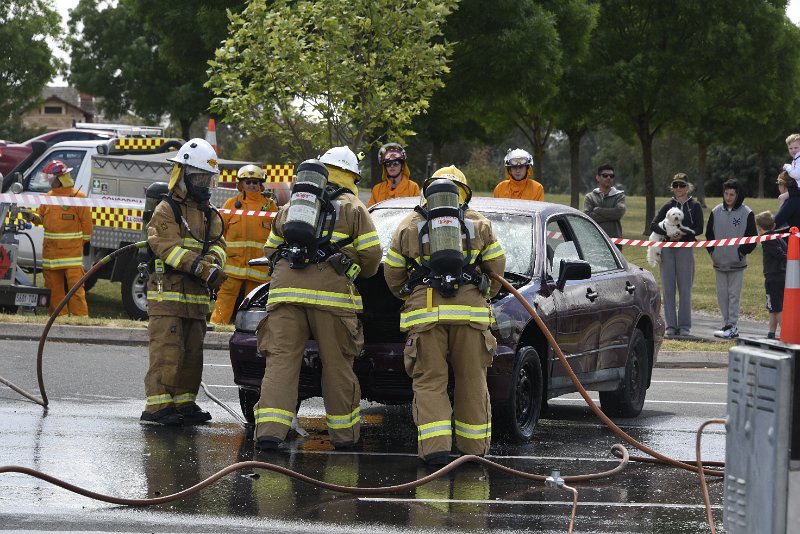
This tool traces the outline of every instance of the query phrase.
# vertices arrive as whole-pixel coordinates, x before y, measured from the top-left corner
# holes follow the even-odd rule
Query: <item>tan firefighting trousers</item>
[[[244,293],[246,295],[264,282],[261,281],[228,277],[219,290],[217,296],[216,304],[210,321],[215,324],[230,324],[236,301],[244,284]]]
[[[49,309],[51,316],[56,307],[63,299],[66,294],[65,287],[65,281],[68,289],[71,289],[80,279],[85,273],[82,267],[71,267],[62,269],[44,269],[43,274],[46,287],[50,289],[51,297]],[[59,313],[60,317],[68,313],[73,316],[88,316],[88,307],[83,286],[81,286],[69,300],[66,306]]]
[[[207,323],[203,320],[182,318],[171,316],[151,316],[148,324],[149,344],[149,368],[145,377],[145,391],[147,398],[145,411],[153,413],[170,405],[180,409],[195,401],[202,377],[203,355],[203,346]]]
[[[435,453],[450,452],[452,444],[452,433],[455,432],[456,447],[464,454],[485,455],[489,450],[491,439],[491,409],[486,376],[496,348],[496,341],[489,330],[481,330],[469,325],[449,325],[440,323],[428,330],[409,332],[404,353],[406,371],[413,380],[414,399],[412,405],[412,414],[418,430],[418,454],[422,459]],[[448,380],[448,358],[454,372],[454,410],[451,406],[447,390]]]
[[[355,444],[360,438],[360,386],[353,369],[353,361],[363,345],[363,336],[360,323],[355,315],[340,315],[315,308],[290,304],[283,304],[269,310],[269,314],[258,330],[258,348],[266,357],[266,371],[261,387],[261,396],[255,407],[256,428],[255,439],[267,436],[284,440],[291,425],[292,418],[296,413],[299,375],[305,345],[311,334],[318,343],[322,367],[322,390],[329,436],[334,446]]]

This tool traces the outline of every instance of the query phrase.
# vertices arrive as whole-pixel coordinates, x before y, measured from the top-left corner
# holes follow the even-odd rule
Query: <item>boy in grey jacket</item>
[[[730,339],[738,337],[737,321],[738,322],[744,270],[747,266],[746,255],[753,251],[757,244],[708,247],[712,260],[716,276],[716,285],[718,301],[724,323],[723,328],[714,332],[715,337]],[[723,202],[714,207],[709,216],[705,236],[709,240],[748,237],[757,235],[755,217],[751,209],[744,204],[744,194],[740,183],[734,179],[730,179],[723,183]]]
[[[614,168],[609,164],[605,164],[598,167],[596,178],[598,187],[585,195],[584,212],[597,223],[606,233],[609,237],[616,238],[622,237],[621,219],[626,212],[625,193],[613,186],[615,175]]]

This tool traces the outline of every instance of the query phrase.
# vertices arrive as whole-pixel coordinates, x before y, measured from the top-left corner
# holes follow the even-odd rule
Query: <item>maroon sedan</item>
[[[41,147],[46,148],[63,141],[92,140],[106,140],[114,137],[113,132],[105,130],[97,130],[85,128],[70,128],[45,133],[21,143],[0,140],[0,174],[7,177],[13,169],[33,153],[36,140],[44,143]]]
[[[507,256],[505,278],[534,306],[568,358],[570,364],[586,388],[599,391],[602,408],[610,416],[635,417],[641,412],[664,331],[659,288],[650,272],[627,262],[601,229],[583,213],[566,206],[541,202],[474,197],[470,205],[490,219]],[[514,441],[530,441],[541,412],[548,399],[576,391],[540,329],[515,297],[503,289],[490,303],[495,321],[492,330],[498,342],[497,352],[488,375],[495,431]],[[356,281],[363,300],[364,349],[354,364],[364,399],[385,404],[409,403],[414,395],[402,361],[405,334],[399,331],[400,302],[388,291],[381,269],[375,277]],[[256,350],[255,328],[264,317],[269,288],[268,283],[252,291],[238,308],[235,322],[236,330],[230,341],[230,357],[243,413],[251,423],[265,367],[264,357]],[[418,202],[414,197],[381,202],[370,209],[385,251],[393,231]],[[321,396],[321,364],[316,343],[310,339],[304,352],[299,391],[300,399]]]

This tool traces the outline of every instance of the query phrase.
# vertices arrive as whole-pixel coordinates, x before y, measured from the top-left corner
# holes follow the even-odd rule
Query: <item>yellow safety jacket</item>
[[[91,210],[88,206],[69,206],[41,205],[33,217],[33,221],[44,226],[44,235],[42,257],[42,264],[44,269],[60,269],[76,267],[83,267],[83,244],[88,242],[92,233],[93,226]],[[57,187],[48,192],[46,196],[86,198],[85,194],[71,187]]]
[[[192,273],[197,261],[202,255],[203,242],[206,238],[206,216],[198,207],[197,202],[175,188],[172,193],[173,199],[177,202],[186,225],[181,221],[176,221],[171,205],[166,201],[161,201],[156,207],[152,218],[147,226],[148,244],[158,260],[162,260],[165,265],[164,273],[155,272],[148,278],[148,315],[169,315],[184,318],[205,320],[209,310],[210,297],[207,287]],[[220,237],[205,253],[216,258],[216,263],[224,267],[226,260],[226,246],[224,238]],[[209,213],[210,223],[209,236],[212,239],[222,234],[222,222],[215,214]],[[187,229],[186,224],[191,229],[192,237]]]
[[[313,263],[302,269],[292,269],[289,260],[277,260],[274,265],[267,306],[268,310],[283,304],[293,304],[323,309],[343,315],[351,315],[362,311],[361,297],[352,282],[344,274],[338,274],[327,262]],[[332,201],[337,214],[332,237],[332,243],[352,241],[342,248],[342,252],[352,261],[361,267],[360,276],[366,278],[375,275],[380,263],[382,251],[377,231],[365,206],[356,196],[348,192],[341,195]],[[276,217],[269,237],[264,247],[265,257],[272,259],[284,243],[283,230],[290,204],[286,204],[281,208]]]
[[[268,270],[266,266],[248,266],[249,260],[263,257],[263,247],[270,233],[273,218],[267,216],[239,215],[228,213],[222,213],[225,226],[225,238],[228,256],[224,270],[229,277],[264,282],[269,281]],[[229,198],[223,205],[223,209],[270,212],[277,212],[277,207],[273,199],[265,198],[260,194],[242,192],[235,197]]]
[[[395,232],[385,260],[384,274],[389,288],[396,297],[406,299],[401,311],[400,330],[424,331],[440,323],[455,324],[470,324],[481,330],[488,329],[492,320],[486,294],[482,296],[475,284],[463,283],[454,297],[446,298],[430,287],[422,284],[416,286],[407,298],[399,293],[409,278],[410,259],[419,262],[419,232],[426,220],[422,214],[415,212],[402,221]],[[469,232],[472,250],[463,252],[469,259],[469,264],[475,264],[480,254],[480,262],[476,267],[476,272],[495,272],[501,275],[504,271],[506,258],[503,250],[492,229],[490,222],[478,212],[468,208],[464,216],[466,227]],[[493,279],[489,292],[489,297],[495,295],[501,285]],[[426,260],[430,255],[429,242],[426,235],[423,245]],[[462,246],[466,249],[466,238]]]

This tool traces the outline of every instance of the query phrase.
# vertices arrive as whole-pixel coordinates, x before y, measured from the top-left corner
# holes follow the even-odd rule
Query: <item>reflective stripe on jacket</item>
[[[167,201],[160,202],[156,207],[152,218],[147,226],[148,244],[155,255],[172,268],[160,275],[155,273],[148,278],[147,294],[149,315],[169,315],[184,318],[205,320],[209,310],[210,300],[208,290],[199,278],[193,275],[192,269],[203,250],[202,240],[205,239],[205,216],[193,199],[185,197],[185,194],[175,189],[172,194],[194,237],[190,236],[188,230],[181,221],[176,221],[172,208]],[[210,247],[206,254],[215,256],[219,265],[224,266],[226,257],[226,244],[222,237]],[[211,223],[209,233],[211,240],[222,233],[222,223],[219,217],[210,212]],[[160,278],[161,282],[160,288],[158,282]]]
[[[488,329],[491,321],[491,313],[486,297],[480,293],[476,285],[465,282],[454,297],[444,298],[436,291],[422,284],[416,286],[406,300],[401,313],[400,330],[424,330],[439,323],[458,324],[470,324],[480,329]],[[406,258],[419,261],[419,232],[426,221],[421,214],[415,212],[404,219],[399,225],[393,236],[391,244],[386,256],[384,273],[388,286],[392,293],[401,298],[400,291],[409,279],[409,272]],[[469,208],[465,213],[465,225],[470,235],[471,250],[469,254],[470,264],[474,263],[480,253],[481,262],[476,271],[504,273],[506,257],[492,229],[490,222],[481,214]],[[490,297],[499,291],[499,283],[493,280],[490,287]],[[427,236],[423,243],[425,258],[430,251]]]
[[[346,276],[338,274],[327,262],[313,263],[302,269],[291,269],[289,261],[281,260],[276,263],[273,271],[267,309],[283,304],[292,304],[316,307],[344,314],[355,314],[362,310],[361,298],[353,283]],[[374,275],[379,267],[382,251],[377,232],[365,205],[352,193],[344,193],[333,201],[336,212],[336,220],[333,230],[332,243],[353,239],[341,249],[348,258],[361,267],[360,276],[366,278]],[[265,257],[272,258],[280,245],[284,243],[283,230],[290,204],[286,204],[281,208],[276,217],[264,248]]]
[[[44,235],[42,255],[42,264],[44,269],[61,269],[71,267],[83,267],[83,244],[89,241],[93,227],[91,208],[84,206],[69,206],[41,205],[38,210],[35,220],[43,225],[45,231]],[[71,187],[58,187],[48,192],[46,196],[87,198],[85,194]]]
[[[267,266],[249,266],[248,262],[252,259],[263,257],[263,247],[270,233],[273,218],[262,216],[237,215],[230,213],[222,213],[225,224],[225,238],[228,256],[225,266],[225,272],[229,277],[265,282],[269,280]],[[266,199],[259,193],[242,193],[229,199],[224,203],[223,208],[231,210],[264,211],[276,211],[277,207],[272,199]],[[235,206],[239,201],[239,207]]]

